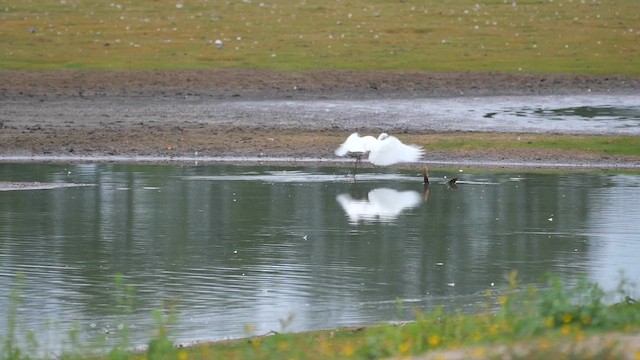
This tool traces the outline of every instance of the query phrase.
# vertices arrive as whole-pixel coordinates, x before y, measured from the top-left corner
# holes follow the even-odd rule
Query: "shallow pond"
[[[365,100],[351,101],[343,100],[285,101],[241,101],[222,104],[222,108],[234,114],[242,114],[253,122],[267,121],[263,125],[290,127],[294,122],[298,126],[318,126],[322,124],[337,128],[356,128],[365,124],[370,128],[392,128],[414,131],[449,131],[544,132],[582,134],[615,134],[640,135],[640,108],[637,94],[629,95],[589,94],[585,95],[549,96],[499,96],[444,98]],[[194,106],[210,106],[210,103],[204,102]],[[271,114],[265,118],[260,114]]]
[[[24,275],[19,291],[19,332],[34,331],[44,351],[57,351],[71,329],[78,329],[84,342],[117,341],[125,327],[131,328],[130,340],[137,345],[146,343],[156,327],[151,312],[156,309],[173,308],[178,316],[171,328],[172,340],[187,342],[247,336],[247,325],[255,335],[275,331],[298,331],[412,318],[410,308],[430,309],[438,305],[473,310],[487,289],[497,289],[506,284],[508,272],[515,269],[524,283],[539,282],[544,273],[553,272],[570,282],[584,276],[610,290],[618,284],[620,269],[634,282],[640,274],[640,210],[640,176],[590,173],[540,174],[517,172],[500,174],[432,171],[431,185],[425,189],[418,171],[364,169],[355,184],[345,168],[289,168],[226,166],[166,166],[111,164],[1,164],[0,181],[84,184],[88,186],[0,191],[0,308],[10,308],[10,291],[19,273]],[[7,313],[0,312],[0,337],[7,333]],[[132,296],[114,278],[122,273],[124,284],[136,288]],[[457,189],[445,184],[451,177],[458,177]],[[405,311],[398,311],[397,300],[402,300]]]

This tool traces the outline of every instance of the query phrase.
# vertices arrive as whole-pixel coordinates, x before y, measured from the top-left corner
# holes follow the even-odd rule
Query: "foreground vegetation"
[[[415,309],[416,321],[400,325],[387,325],[296,334],[275,334],[234,341],[204,344],[186,348],[174,346],[167,331],[167,325],[172,319],[159,312],[154,314],[158,325],[157,336],[149,342],[147,352],[132,352],[127,350],[129,343],[125,334],[122,342],[106,355],[100,355],[82,346],[62,354],[61,359],[101,358],[116,359],[332,359],[369,359],[432,353],[437,358],[443,358],[455,353],[459,356],[480,358],[485,357],[510,356],[514,358],[638,358],[640,351],[638,332],[640,328],[640,304],[630,297],[630,285],[623,281],[614,293],[606,293],[594,284],[583,281],[570,286],[551,276],[546,287],[523,286],[517,283],[516,272],[509,275],[509,288],[486,292],[486,302],[476,313],[468,314],[447,312],[441,308],[425,312]],[[15,292],[9,312],[9,335],[1,343],[0,359],[24,359],[36,357],[34,348],[22,349],[17,345],[15,307],[18,300]],[[33,347],[37,346],[37,339],[32,339],[26,343]]]
[[[0,69],[36,70],[79,69],[172,69],[234,67],[261,68],[294,71],[313,69],[363,69],[447,72],[451,71],[571,73],[638,76],[640,72],[640,2],[633,0],[539,0],[479,1],[475,0],[387,1],[326,1],[312,0],[240,1],[184,0],[143,2],[126,0],[113,2],[68,0],[14,1],[0,0]]]

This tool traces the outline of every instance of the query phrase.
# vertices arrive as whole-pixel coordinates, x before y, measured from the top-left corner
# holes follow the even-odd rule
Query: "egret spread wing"
[[[388,136],[382,140],[380,140],[378,146],[371,150],[369,157],[369,161],[375,165],[384,166],[394,164],[400,162],[414,162],[420,160],[425,151],[421,147],[414,145],[408,145],[404,144],[397,138],[393,136]]]
[[[359,142],[360,144],[360,137],[358,133],[352,133],[346,140],[346,141],[339,146],[335,151],[336,156],[345,156],[350,150],[348,149],[355,147]]]
[[[338,147],[335,151],[336,156],[344,156],[350,153],[357,154],[363,154],[371,150],[376,145],[377,141],[374,137],[370,136],[366,136],[362,137],[357,133],[353,133],[347,138],[345,142]]]

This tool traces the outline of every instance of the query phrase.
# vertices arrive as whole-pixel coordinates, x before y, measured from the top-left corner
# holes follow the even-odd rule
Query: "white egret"
[[[352,133],[335,151],[336,156],[350,156],[356,158],[355,168],[357,171],[357,165],[361,160],[362,156],[368,153],[368,160],[373,164],[379,166],[386,166],[401,162],[414,162],[420,160],[424,153],[423,148],[413,144],[409,145],[404,144],[397,138],[386,133],[381,133],[377,139],[371,136],[365,136],[361,137],[358,133]]]
[[[372,148],[376,147],[377,139],[371,136],[366,136],[362,137],[357,133],[352,133],[346,140],[343,144],[341,144],[335,151],[336,156],[343,156],[347,155],[356,159],[354,171],[354,179],[355,177],[355,173],[357,170],[357,166],[363,156],[371,151]]]

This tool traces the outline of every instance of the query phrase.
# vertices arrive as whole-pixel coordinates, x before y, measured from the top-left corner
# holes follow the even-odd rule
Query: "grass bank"
[[[22,154],[83,155],[90,156],[98,154],[125,155],[192,156],[197,152],[203,156],[272,157],[306,157],[335,158],[334,150],[346,139],[345,132],[333,130],[319,131],[265,129],[227,128],[223,131],[218,128],[185,127],[177,131],[173,128],[155,128],[151,131],[144,127],[125,129],[80,129],[56,131],[51,134],[43,131],[26,132],[22,129],[3,129],[0,136],[3,146],[2,155]],[[391,132],[404,142],[421,145],[426,149],[425,161],[436,160],[448,160],[452,163],[461,160],[541,161],[571,163],[600,162],[640,162],[640,137],[634,136],[601,135],[597,136],[581,135],[487,133],[444,133],[408,134]],[[377,132],[367,131],[361,135],[377,135]]]
[[[443,0],[372,1],[358,0],[328,2],[316,0],[237,1],[183,0],[160,2],[119,1],[115,2],[65,0],[0,1],[0,69],[23,70],[95,69],[194,69],[228,67],[259,68],[292,71],[315,69],[405,70],[435,72],[497,72],[564,73],[638,76],[640,72],[640,2],[633,0],[583,1],[577,0],[515,0],[511,1]],[[216,40],[222,41],[222,47],[216,47]]]
[[[640,354],[640,304],[631,298],[633,286],[623,280],[616,291],[607,294],[597,285],[583,280],[574,285],[565,283],[550,275],[545,286],[526,286],[518,283],[516,273],[509,274],[509,287],[485,292],[485,303],[472,313],[451,312],[438,308],[427,311],[415,309],[416,321],[399,325],[385,325],[295,334],[272,334],[239,340],[204,344],[188,347],[175,347],[166,329],[175,314],[167,316],[159,312],[154,313],[157,324],[156,338],[151,339],[145,352],[128,352],[127,328],[120,345],[102,355],[88,347],[76,343],[78,347],[60,355],[61,359],[279,359],[372,359],[418,355],[428,358],[492,358],[496,357],[569,359],[578,358],[637,358]],[[19,323],[16,310],[20,298],[14,290],[9,311],[8,337],[0,339],[0,358],[13,360],[37,358],[37,338],[31,338],[28,342],[30,349],[20,348],[15,333]]]
[[[282,334],[226,343],[205,344],[185,350],[180,350],[185,358],[210,358],[217,356],[230,359],[278,359],[287,358],[310,359],[365,359],[399,357],[422,354],[425,358],[489,358],[506,356],[510,358],[549,358],[559,359],[582,358],[637,358],[640,354],[637,332],[640,325],[639,304],[626,294],[627,285],[623,283],[615,294],[606,294],[596,285],[584,281],[575,286],[568,286],[555,277],[549,277],[548,288],[542,289],[518,284],[515,272],[511,272],[509,288],[487,293],[485,306],[476,314],[453,313],[438,309],[427,312],[416,310],[416,321],[400,325],[382,325],[373,327],[314,332],[305,334]],[[614,305],[604,305],[614,298],[620,301]],[[602,336],[605,331],[617,331],[614,335]]]
[[[613,136],[601,135],[597,136],[587,135],[560,135],[538,134],[488,134],[482,133],[454,134],[449,133],[432,135],[422,141],[426,150],[449,152],[472,152],[485,150],[510,153],[511,152],[552,152],[562,155],[581,154],[605,157],[614,157],[618,156],[629,157],[640,157],[640,138],[633,136]]]

